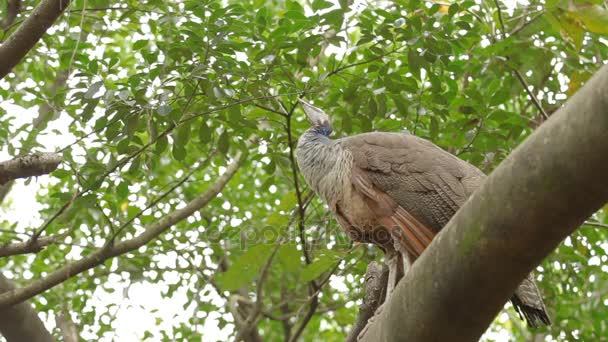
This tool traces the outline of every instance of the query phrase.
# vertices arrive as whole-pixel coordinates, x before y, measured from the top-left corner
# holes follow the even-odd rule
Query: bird
[[[476,167],[446,151],[429,141],[408,132],[369,132],[331,140],[332,127],[329,115],[319,108],[300,98],[299,102],[312,126],[299,137],[296,149],[297,165],[308,185],[327,205],[345,232],[356,242],[376,244],[385,252],[385,259],[389,268],[388,297],[396,284],[407,270],[407,266],[415,261],[471,194],[484,182],[485,174]],[[521,318],[532,328],[552,324],[532,272],[517,287],[510,300]]]

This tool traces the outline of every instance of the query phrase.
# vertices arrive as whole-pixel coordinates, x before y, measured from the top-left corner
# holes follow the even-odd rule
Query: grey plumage
[[[365,133],[336,140],[332,140],[327,137],[331,131],[329,117],[319,109],[302,101],[313,127],[300,137],[296,154],[299,167],[307,182],[326,203],[337,218],[341,226],[357,240],[378,244],[386,251],[392,249],[393,239],[403,246],[411,260],[415,260],[429,243],[433,236],[441,230],[471,194],[483,183],[485,176],[479,169],[447,152],[426,140],[407,133]],[[512,302],[531,327],[550,323],[543,301],[531,273],[517,289],[512,298]]]

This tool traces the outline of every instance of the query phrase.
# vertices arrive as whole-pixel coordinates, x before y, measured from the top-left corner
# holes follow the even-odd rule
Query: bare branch
[[[599,222],[590,221],[586,221],[585,220],[584,225],[596,227],[601,228],[608,228],[608,224],[601,223]]]
[[[549,117],[539,101],[529,88],[529,86],[527,82],[521,73],[516,69],[512,67],[507,65],[515,74],[517,78],[530,98],[530,99],[540,112],[546,120]],[[495,5],[497,9],[498,18],[503,40],[506,38],[506,31],[503,20],[502,16],[502,12],[498,0],[494,0]]]
[[[511,68],[522,85],[524,89],[537,109],[539,110],[545,119],[545,120],[549,118],[549,116],[542,106],[540,102],[532,92],[529,88],[529,86],[527,82],[523,76],[517,69]]]
[[[608,131],[608,66],[604,66],[582,89],[544,123],[490,174],[483,185],[468,200],[438,235],[397,286],[378,318],[367,329],[361,341],[476,341],[482,334],[522,280],[566,237],[579,227],[589,216],[608,201]],[[415,319],[400,319],[415,314]]]
[[[370,63],[377,60],[385,57],[397,52],[406,46],[407,45],[404,45],[397,48],[390,50],[385,53],[375,56],[366,60],[350,64],[337,68],[333,71],[329,72],[325,78],[327,78],[336,74],[340,73],[340,72],[349,68]]]
[[[36,7],[28,18],[23,23],[0,47],[0,60],[3,61],[0,65],[0,79],[4,78],[22,59],[34,46],[41,38],[47,30],[71,3],[71,0],[44,0]]]
[[[518,33],[541,17],[541,16],[545,14],[545,10],[541,10],[540,12],[529,20],[528,21],[524,21],[519,25],[512,30],[509,34],[511,36],[518,34]]]
[[[218,178],[205,192],[188,203],[184,208],[174,211],[148,227],[140,234],[134,238],[113,244],[108,244],[77,261],[71,262],[41,279],[30,282],[27,286],[0,294],[0,308],[4,308],[26,300],[51,288],[64,281],[98,265],[113,257],[121,255],[136,249],[148,243],[177,223],[185,219],[203,207],[210,201],[217,196],[236,172],[245,158],[244,153],[238,153],[234,160],[227,167],[225,173]]]
[[[34,154],[18,157],[8,161],[0,162],[0,186],[12,180],[22,178],[28,178],[34,176],[38,176],[50,173],[56,169],[61,161],[61,156],[55,153],[34,153]]]

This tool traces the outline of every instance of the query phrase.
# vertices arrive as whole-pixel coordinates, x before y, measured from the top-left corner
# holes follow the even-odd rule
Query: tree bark
[[[71,2],[71,0],[43,0],[33,11],[29,17],[22,24],[4,43],[0,45],[0,75],[0,79],[4,78],[22,59],[28,53],[55,21],[63,12]]]
[[[30,303],[25,302],[0,310],[0,333],[5,337],[8,342],[18,342],[22,341],[41,342],[52,342],[54,339],[45,327]],[[0,293],[9,291],[15,288],[11,281],[0,273]]]
[[[365,327],[373,316],[377,309],[383,302],[385,298],[388,281],[388,267],[372,261],[367,268],[365,276],[365,295],[363,302],[360,306],[358,315],[354,325],[345,342],[356,342],[359,334]]]
[[[403,278],[380,314],[362,337],[362,341],[477,341],[524,277],[565,238],[608,200],[608,66],[604,66],[586,85],[509,156],[499,166],[460,209]]]
[[[56,169],[61,161],[61,156],[55,153],[35,153],[32,154],[6,161],[0,162],[0,185],[3,185],[8,182],[20,178],[28,178],[34,176],[38,176],[50,173]]]

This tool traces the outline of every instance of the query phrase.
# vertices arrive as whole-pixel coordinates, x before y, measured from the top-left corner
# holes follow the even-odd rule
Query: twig
[[[286,119],[286,130],[288,141],[289,156],[291,169],[295,188],[298,205],[298,213],[299,215],[298,226],[302,249],[306,264],[310,264],[311,260],[306,242],[304,222],[305,216],[305,210],[303,206],[302,196],[300,187],[294,151],[294,143],[292,133],[292,116],[297,106],[297,102],[293,103],[291,109],[287,110],[286,106],[281,102],[280,103],[283,108]],[[314,286],[316,291],[316,284]]]
[[[601,223],[599,222],[586,221],[585,220],[584,225],[596,227],[601,228],[608,228],[608,224]]]
[[[319,302],[317,297],[323,288],[329,281],[331,277],[336,271],[343,260],[342,258],[332,269],[328,274],[324,280],[318,285],[316,285],[316,289],[314,293],[310,296],[307,304],[309,304],[309,308],[306,313],[300,324],[297,328],[295,332],[291,337],[290,342],[296,342],[314,315],[318,307]]]
[[[504,40],[506,37],[506,32],[502,16],[502,12],[498,0],[494,0],[494,3],[497,9],[498,18],[502,33],[502,39]]]
[[[483,126],[483,119],[478,119],[480,120],[478,125],[476,128],[474,136],[472,138],[467,145],[456,154],[458,156],[468,151],[468,150],[473,144],[479,135]]]
[[[378,55],[366,60],[346,65],[333,70],[333,71],[329,72],[325,78],[329,78],[329,77],[342,71],[349,68],[358,66],[373,62],[374,61],[380,59],[398,51],[405,47],[405,45],[399,47],[389,51],[383,54]]]
[[[525,79],[524,80],[523,76],[517,69],[511,68],[512,70],[515,74],[525,90],[532,101],[537,108],[541,113],[545,119],[545,120],[549,118],[549,116],[544,109],[539,101],[529,88],[529,86]]]
[[[543,10],[541,10],[540,13],[535,16],[528,21],[523,23],[512,30],[509,34],[509,36],[513,36],[517,34],[526,27],[534,22],[542,16],[546,12]]]
[[[286,117],[285,113],[281,111],[265,106],[254,102],[254,106],[260,108],[269,112],[277,114],[283,117]]]
[[[280,238],[275,245],[273,250],[271,254],[268,258],[263,266],[259,277],[257,282],[256,297],[256,301],[254,305],[253,311],[249,315],[249,316],[246,320],[242,329],[240,329],[234,341],[239,341],[245,336],[249,335],[256,324],[255,324],[262,311],[263,305],[263,286],[267,278],[269,269],[275,256],[278,251],[284,240]]]
[[[513,71],[526,92],[534,104],[541,113],[545,119],[545,121],[549,117],[539,101],[529,88],[528,84],[521,73],[516,69],[512,67],[507,64],[507,66]],[[504,25],[502,18],[502,14],[500,6],[498,0],[494,0],[498,12],[498,16],[500,27],[501,25],[502,35],[503,39],[506,38],[506,33]]]

